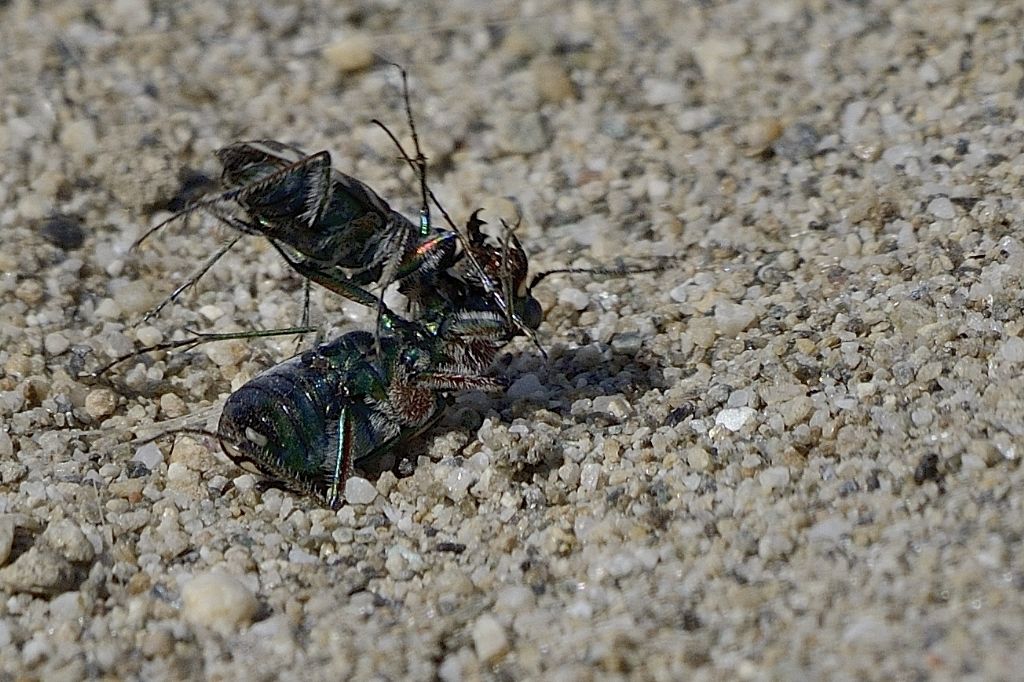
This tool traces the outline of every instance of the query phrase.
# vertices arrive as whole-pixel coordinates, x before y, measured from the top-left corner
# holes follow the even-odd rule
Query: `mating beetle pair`
[[[422,432],[438,419],[450,393],[461,389],[500,390],[504,382],[484,375],[503,346],[517,334],[533,336],[541,321],[541,307],[531,292],[546,276],[566,271],[617,275],[660,270],[664,268],[553,270],[538,274],[527,284],[528,256],[506,223],[498,244],[484,235],[477,211],[461,232],[426,185],[426,165],[412,121],[404,72],[406,110],[417,154],[411,158],[387,128],[377,120],[399,148],[404,160],[419,172],[422,206],[418,226],[399,214],[364,183],[334,169],[328,151],[308,155],[294,147],[270,140],[231,143],[217,152],[226,191],[193,204],[147,232],[139,242],[165,225],[197,212],[211,216],[241,233],[150,313],[154,314],[193,283],[245,233],[265,237],[297,273],[337,294],[378,311],[376,333],[351,332],[275,366],[250,380],[227,399],[216,434],[229,456],[240,465],[248,463],[280,485],[314,495],[330,507],[337,507],[351,468]],[[395,281],[410,303],[409,320],[391,311],[382,302],[383,289]],[[430,220],[429,200],[435,202],[450,229],[435,227]]]

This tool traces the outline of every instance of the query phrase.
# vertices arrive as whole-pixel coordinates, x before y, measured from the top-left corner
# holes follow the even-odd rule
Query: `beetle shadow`
[[[530,349],[505,354],[498,359],[491,373],[508,378],[509,388],[500,395],[473,392],[456,397],[447,417],[434,433],[443,435],[451,431],[464,431],[468,436],[464,448],[477,440],[476,433],[485,417],[509,427],[517,420],[554,425],[556,429],[569,425],[584,425],[596,431],[614,428],[631,421],[656,429],[665,420],[653,414],[645,414],[635,406],[650,390],[665,390],[673,384],[664,377],[665,359],[639,344],[619,344],[613,339],[612,343],[595,342],[575,347],[561,344],[550,347],[546,359]],[[514,478],[527,483],[537,474],[545,476],[565,463],[564,448],[554,433],[530,427],[531,437],[526,445],[533,453],[511,453],[519,462]]]

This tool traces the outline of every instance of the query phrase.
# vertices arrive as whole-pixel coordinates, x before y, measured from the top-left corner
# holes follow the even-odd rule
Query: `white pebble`
[[[714,318],[716,326],[721,334],[728,337],[737,335],[749,326],[755,320],[755,313],[749,307],[727,301],[720,301],[715,308]]]
[[[44,343],[44,347],[47,353],[51,355],[58,355],[66,351],[70,344],[67,338],[61,332],[53,332],[45,336]]]
[[[15,526],[13,517],[8,515],[0,516],[0,566],[5,565],[10,555],[13,543]]]
[[[245,473],[233,479],[232,482],[233,487],[241,494],[247,493],[253,490],[256,484],[256,477],[250,473]]]
[[[535,601],[535,596],[532,590],[522,585],[510,585],[503,588],[499,591],[495,600],[494,610],[500,612],[515,613],[531,606]]]
[[[166,476],[169,483],[191,484],[193,478],[198,479],[197,473],[190,470],[186,465],[181,462],[176,461],[172,461],[168,467]]]
[[[255,597],[247,587],[233,577],[219,573],[207,573],[195,577],[182,588],[182,615],[190,623],[209,627],[225,632],[235,630],[249,623],[254,615],[258,605]]]
[[[147,287],[135,286],[120,286],[115,293],[119,310],[123,313],[130,315],[140,314],[145,312],[155,303],[155,290]]]
[[[686,458],[687,464],[693,469],[697,471],[706,471],[710,466],[711,462],[711,458],[708,452],[699,446],[695,446],[688,450]]]
[[[0,458],[8,458],[12,457],[14,452],[12,439],[7,431],[0,430]]]
[[[669,291],[669,295],[672,300],[678,303],[683,303],[687,301],[687,293],[689,286],[684,283],[675,287]]]
[[[162,342],[164,337],[162,332],[158,328],[151,326],[145,326],[140,328],[136,332],[136,337],[140,344],[147,347],[156,345]]]
[[[677,80],[672,80],[652,78],[645,78],[642,85],[647,103],[652,106],[661,106],[669,104],[677,104],[682,101],[684,94],[684,87],[681,81]]]
[[[650,177],[647,182],[647,192],[649,200],[653,203],[659,203],[665,200],[669,195],[671,188],[669,182],[662,178],[658,177]]]
[[[231,367],[240,363],[248,355],[248,346],[240,339],[232,339],[232,340],[213,342],[206,345],[205,351],[210,360],[219,367]]]
[[[98,317],[102,319],[113,320],[119,318],[121,315],[122,311],[117,302],[109,298],[105,298],[100,301],[96,308],[95,312]]]
[[[149,471],[154,471],[163,463],[164,459],[163,453],[155,443],[147,443],[136,450],[132,460],[143,464]]]
[[[488,663],[496,660],[509,651],[509,643],[503,627],[498,622],[494,617],[488,614],[484,614],[477,619],[473,627],[472,634],[474,645],[478,658],[483,662]]]
[[[294,564],[311,564],[318,563],[319,559],[315,556],[301,549],[293,547],[289,552],[288,559],[289,563]]]
[[[40,631],[37,635],[25,643],[22,648],[22,663],[27,667],[31,668],[52,655],[52,650],[48,640]]]
[[[43,538],[50,547],[70,562],[79,563],[89,563],[95,558],[95,549],[78,525],[67,519],[52,521],[43,534]]]
[[[450,469],[445,479],[444,484],[446,496],[455,502],[459,502],[466,496],[468,489],[476,480],[476,476],[466,469],[462,467],[455,467]]]
[[[200,307],[198,313],[210,321],[215,321],[224,315],[224,311],[218,306],[208,304]]]
[[[808,530],[807,535],[808,540],[812,542],[835,543],[839,542],[843,535],[849,535],[852,530],[852,523],[841,517],[829,517],[817,523]]]
[[[943,219],[950,220],[956,217],[956,212],[955,207],[948,197],[937,197],[930,202],[927,209],[929,213],[939,219]]]
[[[584,463],[581,469],[579,486],[582,491],[587,492],[594,491],[597,487],[602,469],[599,464],[592,462]]]
[[[374,56],[374,42],[368,35],[356,33],[348,36],[344,39],[330,45],[323,49],[323,55],[328,64],[334,69],[343,73],[350,73],[362,70],[368,67],[372,64]]]
[[[754,416],[756,412],[753,408],[747,407],[723,409],[716,416],[715,421],[716,425],[721,425],[733,432],[741,430]]]
[[[596,412],[600,412],[609,414],[619,419],[624,419],[631,413],[631,406],[624,396],[620,394],[609,396],[599,396],[595,398],[592,403],[592,409]]]
[[[765,560],[771,560],[781,558],[793,550],[793,544],[791,540],[783,534],[775,532],[770,532],[760,538],[758,545],[758,555]]]
[[[38,220],[44,217],[50,211],[49,201],[46,201],[36,193],[26,193],[17,204],[18,213],[27,220]]]
[[[54,597],[50,602],[49,607],[50,616],[51,620],[58,623],[65,622],[72,622],[77,621],[84,616],[86,605],[82,593],[78,591],[70,591]]]
[[[188,408],[185,402],[177,395],[173,393],[165,393],[160,398],[160,408],[165,415],[170,418],[176,418],[184,415],[188,412]]]
[[[355,476],[351,476],[345,483],[344,497],[349,504],[365,505],[374,501],[378,494],[377,490],[367,479]]]
[[[87,156],[95,152],[97,148],[97,140],[95,127],[90,119],[80,119],[66,124],[60,132],[60,141],[61,147],[78,156]]]
[[[1002,345],[999,352],[1002,357],[1009,362],[1014,363],[1024,362],[1024,340],[1020,337],[1015,336],[1007,339]]]
[[[558,300],[559,304],[565,305],[577,311],[581,311],[587,308],[590,302],[590,298],[587,293],[579,289],[572,287],[567,287],[560,290],[558,294]]]
[[[760,473],[759,478],[761,485],[769,490],[779,489],[784,487],[790,482],[790,474],[788,468],[784,467],[770,467]]]

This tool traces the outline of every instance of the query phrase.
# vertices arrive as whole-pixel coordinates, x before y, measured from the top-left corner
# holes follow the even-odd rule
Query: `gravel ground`
[[[1024,172],[1022,6],[1008,2],[581,2],[553,12],[540,3],[375,2],[288,4],[11,1],[0,6],[0,516],[0,678],[433,679],[1011,679],[1024,666],[1024,477],[1019,466],[1024,362],[1020,175]],[[139,319],[229,236],[204,221],[169,227],[132,252],[131,242],[219,173],[211,151],[234,140],[269,137],[334,154],[335,166],[365,181],[410,216],[417,207],[415,182],[371,117],[405,131],[397,74],[381,57],[409,67],[419,130],[432,164],[432,187],[459,220],[481,205],[493,220],[523,206],[522,237],[536,269],[674,254],[678,265],[656,276],[551,278],[541,288],[547,361],[527,342],[512,344],[495,367],[514,383],[506,396],[461,395],[441,426],[348,486],[349,503],[335,514],[306,498],[259,486],[202,438],[139,439],[184,424],[208,424],[229,391],[295,351],[293,338],[230,342],[125,362],[99,382],[78,377],[124,352],[196,329],[221,331],[292,326],[301,317],[302,285],[262,240],[245,238],[188,294],[146,324]],[[357,307],[316,293],[313,319],[330,334],[369,324]]]

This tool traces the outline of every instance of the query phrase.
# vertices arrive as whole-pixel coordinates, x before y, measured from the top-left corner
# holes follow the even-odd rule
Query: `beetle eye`
[[[537,330],[540,326],[543,318],[543,311],[538,300],[531,296],[527,296],[520,305],[519,316],[527,327],[533,330]]]

